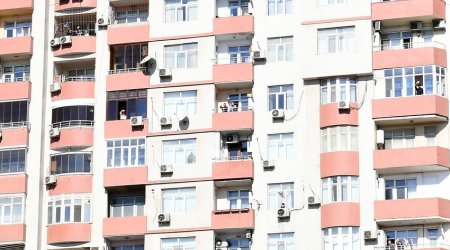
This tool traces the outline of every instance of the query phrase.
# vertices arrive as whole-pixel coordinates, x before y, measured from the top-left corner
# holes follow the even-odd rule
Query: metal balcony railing
[[[401,250],[418,249],[422,250],[429,249],[435,249],[439,248],[444,249],[450,249],[450,245],[449,244],[441,243],[436,243],[434,244],[415,244],[396,246],[398,245],[392,246],[376,246],[375,245],[374,250]]]
[[[147,72],[148,70],[148,68],[146,67],[142,67],[138,68],[133,68],[121,69],[109,70],[108,74],[119,74],[124,73],[137,72],[141,71],[143,72]]]
[[[20,122],[16,122],[4,123],[0,123],[0,128],[15,128],[26,127],[30,124],[29,123],[28,121],[24,121]]]
[[[72,120],[70,121],[66,121],[54,123],[50,126],[53,128],[61,128],[86,127],[93,127],[94,125],[94,121],[82,120]]]
[[[233,161],[237,161],[244,160],[253,159],[251,154],[250,153],[246,155],[237,156],[233,156],[219,157],[214,157],[212,160],[216,162]]]
[[[225,103],[224,102],[225,106],[219,107],[218,109],[214,109],[213,112],[217,113],[234,112],[250,111],[254,109],[253,108],[249,106],[243,107],[228,106],[230,105]]]
[[[445,44],[438,42],[434,41],[424,42],[403,42],[402,39],[394,39],[392,40],[386,40],[382,41],[382,44],[378,46],[374,46],[373,49],[375,51],[399,50],[404,49],[424,48],[433,47],[437,48],[446,49],[446,48]]]
[[[231,55],[228,57],[220,57],[213,59],[212,60],[212,61],[214,65],[229,64],[247,63],[251,63],[252,61],[252,57],[248,55],[248,56],[235,55]]]
[[[68,76],[63,76],[62,78],[62,82],[93,82],[95,81],[95,77],[93,76],[72,76],[66,77]]]

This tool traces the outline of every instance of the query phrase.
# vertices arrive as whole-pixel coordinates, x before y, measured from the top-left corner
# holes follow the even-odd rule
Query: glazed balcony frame
[[[250,229],[254,228],[255,224],[255,215],[253,209],[230,209],[228,210],[217,210],[212,212],[212,216],[211,220],[212,228],[215,230],[232,229]]]

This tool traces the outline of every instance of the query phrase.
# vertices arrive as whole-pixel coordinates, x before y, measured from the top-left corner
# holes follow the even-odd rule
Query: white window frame
[[[7,195],[0,195],[0,225],[15,224],[23,224],[25,220],[25,208],[26,196],[23,194],[17,195],[13,195],[9,194]],[[17,209],[20,208],[20,212],[19,219],[14,219],[15,210],[13,209]],[[6,199],[10,199],[10,202],[7,202]]]
[[[359,227],[330,227],[322,230],[323,234],[323,240],[324,250],[342,249],[349,250],[360,250],[360,242]]]
[[[164,94],[164,116],[169,117],[174,115],[181,120],[185,116],[191,116],[197,114],[197,98],[198,94],[196,90],[190,91],[166,92]],[[168,112],[168,105],[174,105],[176,111],[173,113]]]
[[[160,243],[161,245],[161,250],[195,250],[196,248],[196,241],[195,237],[177,237],[175,238],[162,238]],[[165,241],[169,241],[167,243],[163,242]],[[182,242],[184,241],[189,241],[187,242]]]
[[[333,176],[331,177],[327,177],[322,179],[322,203],[324,204],[328,203],[341,202],[359,202],[359,176]]]
[[[3,67],[2,78],[2,82],[17,82],[28,81],[30,78],[30,65],[12,65],[10,66],[5,66]],[[16,72],[16,68],[17,68],[22,66],[24,70],[20,72]]]
[[[289,61],[293,61],[294,53],[293,40],[293,36],[287,36],[285,37],[276,37],[268,38],[267,41],[268,56],[267,59],[268,62],[276,62]]]
[[[112,197],[109,203],[110,213],[110,218],[126,217],[133,216],[143,216],[145,212],[145,196],[132,196],[124,197],[126,196],[123,196],[119,197]],[[128,206],[132,206],[133,211],[132,215],[126,216],[124,213],[125,207],[127,207]],[[119,216],[115,216],[114,211],[115,207],[120,209],[120,214]],[[121,198],[122,202],[121,204],[113,205],[113,201]],[[123,199],[128,199],[126,198],[134,200],[131,202],[133,203],[125,204]],[[142,199],[143,203],[141,204],[139,203],[138,199]]]
[[[190,21],[196,21],[198,17],[198,1],[196,0],[171,0],[174,1],[178,1],[177,3],[167,4],[168,0],[165,0],[164,22],[167,23],[185,22]],[[168,11],[174,11],[174,18],[172,19],[168,13]],[[191,16],[189,9],[190,10],[194,10],[195,12],[194,16]],[[184,14],[183,15],[182,17],[178,16],[180,11]],[[187,1],[184,4],[183,1]]]
[[[392,193],[392,199],[388,199],[386,194],[386,201],[387,200],[394,200],[403,199],[398,197],[400,190],[403,190],[405,197],[404,199],[408,199],[416,198],[417,196],[417,186],[418,188],[417,179],[415,178],[394,178],[390,179],[386,179],[385,182],[385,192],[387,193],[390,189]],[[397,183],[401,181],[405,181],[403,186]],[[391,181],[393,185],[388,187],[389,183],[391,183]],[[410,184],[415,182],[415,185]]]
[[[269,134],[267,138],[267,150],[268,159],[270,160],[274,160],[289,159],[293,158],[294,152],[294,133],[290,132],[292,133]],[[275,156],[273,152],[277,153],[276,154]],[[273,150],[277,150],[276,152]]]
[[[348,4],[352,1],[350,0],[318,0],[318,4],[319,6],[323,6],[340,5]]]
[[[267,191],[268,189],[268,211],[274,211],[280,208],[283,202],[286,208],[294,208],[295,204],[294,182],[287,182],[285,183],[272,183],[268,184]],[[275,202],[271,199],[276,199],[276,202]],[[275,207],[272,203],[276,203]]]
[[[355,78],[333,78],[331,79],[321,80],[321,104],[332,103],[342,101],[353,102],[357,102],[357,82]]]
[[[146,22],[148,21],[149,13],[148,5],[146,6],[147,8],[146,9],[142,8],[143,9],[137,9],[131,10],[133,9],[121,10],[116,10],[115,12],[114,23],[116,24],[135,23]],[[134,12],[136,13],[134,15],[133,11]]]
[[[269,86],[268,89],[268,110],[271,111],[275,109],[277,109],[292,110],[294,105],[294,90],[293,92],[294,87],[293,84],[287,84],[283,85],[277,85]],[[274,96],[275,100],[275,107],[271,107],[273,106],[271,100]],[[281,98],[283,98],[283,105],[281,106],[279,105],[280,99]]]
[[[235,46],[228,46],[228,54],[230,58],[229,64],[243,63],[247,63],[250,62],[250,52],[251,50],[250,45],[237,45]],[[236,49],[236,51],[235,52],[229,51],[232,49]]]
[[[185,138],[187,139],[170,140],[166,140],[162,142],[163,153],[162,158],[164,164],[183,165],[192,166],[196,164],[197,160],[197,138]],[[181,152],[184,156],[184,162],[177,162],[177,154]],[[190,160],[193,162],[189,162],[189,156],[190,158],[192,153],[194,158]]]
[[[426,228],[426,238],[429,244],[429,247],[433,248],[434,247],[438,247],[438,241],[440,236],[439,229],[437,228]],[[430,232],[431,230],[436,232],[436,235],[432,235],[431,237]]]
[[[268,243],[267,241],[268,246],[267,250],[294,250],[294,233],[292,232],[288,232],[284,233],[274,233],[268,234]]]
[[[95,81],[95,69],[91,68],[93,69],[84,69],[72,70],[68,71],[68,75],[63,77],[62,81],[64,82],[69,81]]]
[[[251,0],[239,0],[235,1],[229,1],[229,5],[228,6],[230,10],[230,16],[239,16],[248,15],[249,13],[249,5],[251,5]],[[233,10],[236,10],[236,15],[233,15]],[[235,5],[231,5],[231,3],[238,3]]]
[[[161,194],[162,198],[161,206],[161,210],[163,213],[178,214],[183,214],[194,213],[196,209],[196,187],[187,187],[184,188],[163,189]],[[178,201],[183,200],[183,209],[176,208],[176,203],[178,199]],[[188,200],[193,201],[193,207],[188,208]],[[171,203],[171,209],[167,208],[166,202]],[[173,194],[169,193],[171,190]]]
[[[107,168],[114,167],[125,167],[142,166],[146,165],[146,138],[123,138],[125,139],[108,140],[106,141],[107,149]],[[120,160],[119,164],[116,164],[115,159],[115,154],[116,150],[120,150]],[[139,163],[139,157],[142,153],[144,158],[142,164]],[[124,156],[127,151],[128,162],[125,162]],[[133,151],[136,153],[134,155],[135,159],[135,163],[132,162]],[[133,141],[136,141],[136,145],[131,145]],[[124,142],[128,142],[128,146],[124,146]],[[120,147],[115,145],[120,142]]]
[[[236,190],[228,190],[227,194],[229,207],[231,209],[250,209],[250,190],[246,189],[240,189]],[[237,196],[235,197],[231,197],[230,194],[232,192],[237,192]],[[247,199],[247,206],[244,205],[243,200]],[[232,201],[235,201],[236,203],[235,207],[232,206]],[[247,195],[243,194],[247,191]]]
[[[407,239],[413,246],[417,246],[418,242],[419,238],[420,240],[419,229],[399,229],[397,230],[385,230],[386,236],[386,245],[389,240],[394,241],[393,243],[395,244],[397,240],[397,239],[401,240],[403,245],[401,246],[405,246],[405,238],[399,238],[401,237],[399,234],[399,233],[404,234],[406,233],[407,235]],[[388,238],[387,234],[392,232],[396,235],[395,236],[394,238]],[[413,233],[414,231],[416,236],[415,238],[411,237],[410,238],[410,233]]]
[[[47,204],[47,211],[52,211],[51,214],[48,214],[47,223],[50,224],[82,223],[92,223],[92,216],[93,210],[91,202],[92,200],[92,194],[77,194],[66,194],[51,196]],[[75,206],[81,206],[80,218],[80,222],[75,222]],[[66,208],[70,208],[70,216],[69,221],[65,221]],[[58,207],[60,211],[59,221],[57,221],[57,211]],[[76,205],[74,201],[80,201]],[[67,204],[66,201],[70,201]]]
[[[187,44],[166,45],[164,48],[164,62],[165,68],[176,69],[182,69],[197,68],[198,60],[198,43],[185,43]],[[169,57],[173,57],[173,65],[170,65]]]
[[[321,141],[322,147],[322,153],[340,151],[358,151],[358,126],[333,126],[329,127],[323,128],[321,130],[322,143]]]
[[[141,245],[137,244],[135,245],[128,245],[112,246],[111,249],[114,250],[129,250],[127,249],[131,248],[131,250],[144,250],[144,246],[142,243]]]
[[[427,146],[436,146],[436,138],[438,130],[437,126],[424,126],[424,135],[427,141]]]
[[[415,129],[414,127],[412,128],[390,129],[388,129],[384,130],[384,143],[385,149],[393,149],[406,148],[410,148],[414,147],[415,143]]]
[[[318,54],[327,54],[349,52],[354,52],[356,49],[355,26],[348,26],[344,27],[328,28],[322,29],[318,29]]]
[[[32,24],[31,20],[29,21],[21,21],[5,22],[4,25],[5,38],[11,38],[18,37],[31,36]],[[12,30],[13,34],[11,37],[8,37],[7,33]],[[11,27],[7,27],[7,24],[12,24],[15,26]],[[22,26],[21,26],[18,24],[26,24]]]
[[[269,16],[273,15],[277,15],[292,14],[293,8],[293,4],[294,0],[268,0],[268,12],[267,12]],[[271,5],[273,5],[274,6],[272,10]]]

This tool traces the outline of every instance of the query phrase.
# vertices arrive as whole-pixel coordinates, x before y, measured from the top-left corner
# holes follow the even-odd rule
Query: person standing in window
[[[127,116],[124,109],[123,109],[119,112],[120,120],[126,120],[127,118]]]
[[[419,81],[417,81],[415,85],[415,89],[416,95],[423,95],[423,86],[421,82]]]

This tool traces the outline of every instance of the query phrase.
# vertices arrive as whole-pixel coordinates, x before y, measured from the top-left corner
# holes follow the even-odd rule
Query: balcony
[[[254,179],[254,172],[253,159],[246,157],[242,157],[244,158],[230,159],[228,158],[223,161],[212,162],[212,176],[214,180],[240,179]]]
[[[69,194],[72,193],[92,193],[92,180],[93,178],[91,174],[65,174],[63,175],[57,175],[56,179],[57,181],[55,185],[49,189],[49,195]]]
[[[382,226],[416,225],[423,224],[437,224],[450,222],[450,201],[442,198],[418,198],[414,199],[388,200],[381,200],[375,201],[374,206],[375,219],[378,224]]]
[[[438,243],[434,244],[414,244],[412,249],[419,250],[448,250],[450,249],[450,245]],[[385,246],[376,246],[375,245],[374,250],[389,250],[389,247]],[[393,247],[392,250],[404,250],[397,247],[394,249]],[[406,249],[408,248],[403,248]]]
[[[83,243],[91,241],[91,223],[67,223],[65,224],[59,224],[49,225],[47,228],[47,243],[50,244],[75,243]]]
[[[131,126],[130,121],[129,119],[125,120],[120,120],[106,121],[105,124],[105,139],[117,138],[130,137],[142,137],[147,135],[148,133],[148,119],[144,118],[143,123],[145,124],[142,126]]]
[[[81,9],[89,9],[96,8],[97,4],[97,0],[56,0],[55,3],[55,11],[62,11],[76,8]]]
[[[19,81],[17,82],[11,82],[1,83],[0,81],[0,101],[11,100],[26,99],[30,99],[31,90],[31,86],[30,81]]]
[[[254,79],[253,63],[250,57],[246,56],[245,58],[224,58],[214,59],[213,72],[213,81],[218,88],[239,88],[252,87]]]
[[[16,244],[22,243],[22,245],[25,241],[26,229],[26,225],[24,224],[2,224],[4,225],[0,225],[0,245],[2,245],[9,242]]]
[[[58,123],[53,125],[54,128],[59,126],[60,130],[60,134],[59,137],[53,138],[51,140],[51,144],[50,146],[52,150],[71,147],[88,147],[93,146],[93,121],[70,121],[68,122]],[[70,124],[73,123],[73,126]]]
[[[27,175],[24,173],[18,173],[16,174],[0,175],[0,183],[2,183],[2,185],[0,185],[0,195],[3,194],[27,193]]]
[[[325,204],[321,206],[321,227],[323,228],[334,227],[351,226],[360,227],[360,208],[359,203],[349,202],[335,202],[331,203]]]
[[[350,151],[340,151],[336,152],[321,153],[320,157],[320,163],[321,179],[326,177],[342,175],[359,176],[359,153]]]
[[[252,34],[254,33],[254,17],[251,15],[244,15],[240,16],[219,17],[215,18],[213,24],[213,29],[214,35],[219,36],[226,35],[241,34],[245,33]]]
[[[212,216],[211,221],[212,225],[212,229],[216,230],[227,229],[247,229],[254,228],[255,223],[254,214],[254,209],[237,209],[235,210],[217,210],[212,212]]]
[[[84,98],[95,99],[95,78],[87,77],[89,78],[81,77],[67,77],[63,83],[61,83],[61,90],[58,92],[52,94],[52,101],[59,101],[63,100],[80,98]]]
[[[380,2],[372,3],[372,20],[382,20],[401,19],[405,19],[409,21],[417,20],[424,21],[435,19],[445,19],[445,2],[441,0],[401,0],[399,1],[384,1]]]
[[[113,25],[109,26],[107,31],[108,41],[108,45],[113,45],[126,44],[137,43],[148,42],[150,37],[150,26],[148,22],[143,22],[141,23],[131,23],[127,24]]]
[[[150,84],[150,74],[146,68],[133,68],[125,70],[111,70],[107,76],[106,81],[106,91],[114,91],[132,89],[140,89],[149,88]]]
[[[338,107],[338,103],[327,103],[329,104],[324,104],[320,106],[320,128],[331,126],[348,125],[353,125],[358,126],[358,110],[356,109],[358,105],[357,103],[351,103],[350,105],[351,109],[347,111],[341,111]]]
[[[33,52],[33,45],[32,47],[33,42],[33,38],[30,36],[24,36],[22,37],[0,38],[0,56],[6,56],[4,55],[12,56],[31,55]]]
[[[126,167],[108,168],[104,169],[104,174],[103,183],[105,188],[112,187],[126,186],[141,185],[145,185],[148,181],[148,166],[139,166],[137,167]]]
[[[135,236],[142,236],[146,234],[147,230],[147,216],[131,216],[127,217],[105,218],[103,220],[103,237],[108,238],[122,236],[128,236],[126,237]]]
[[[250,131],[254,130],[254,115],[253,111],[248,109],[240,111],[239,110],[230,112],[223,112],[213,113],[212,118],[212,126],[213,130],[218,131]]]
[[[8,124],[8,127],[2,127],[3,124],[0,124],[0,129],[2,132],[2,136],[0,139],[0,147],[26,146],[28,146],[29,136],[28,123],[26,122],[20,122],[22,123],[18,123]]]
[[[418,96],[402,97],[379,99],[372,100],[372,117],[377,125],[384,125],[407,124],[411,122],[443,122],[448,120],[449,108],[449,100],[445,97],[434,95],[422,95]]]
[[[33,9],[33,0],[17,0],[13,1],[7,0],[0,0],[0,16],[5,16],[23,14],[31,14]]]
[[[449,155],[449,149],[440,147],[431,146],[427,147],[420,147],[396,149],[380,150],[375,150],[373,154],[374,162],[374,168],[378,173],[383,174],[410,173],[416,172],[439,171],[447,170],[450,168]]]
[[[65,56],[85,54],[95,53],[96,49],[96,36],[90,35],[84,35],[82,36],[70,36],[71,38],[71,43],[58,46],[53,49],[53,55],[56,56],[60,56],[58,57]]]

